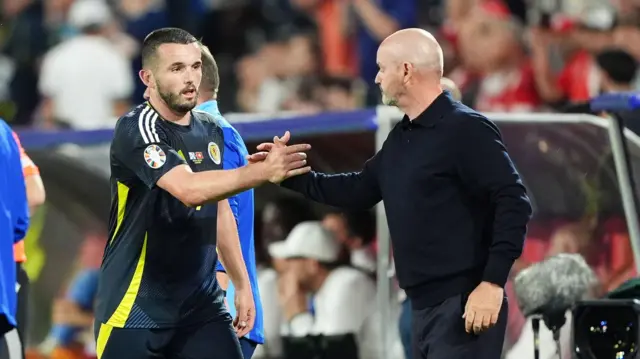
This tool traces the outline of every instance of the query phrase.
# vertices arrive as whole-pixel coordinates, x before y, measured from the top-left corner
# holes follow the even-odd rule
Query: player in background
[[[239,339],[244,359],[251,359],[257,344],[264,344],[264,336],[262,308],[257,280],[257,273],[254,242],[254,193],[253,188],[228,198],[229,203],[236,222],[242,252],[252,289],[254,302],[256,307],[256,315],[253,329],[245,336]],[[223,118],[218,108],[217,101],[220,79],[217,64],[209,49],[202,44],[202,81],[200,87],[197,110],[201,110],[211,115],[216,119],[224,134],[224,146],[223,169],[235,169],[245,166],[249,163],[246,158],[248,151],[244,142],[235,128]],[[220,285],[226,292],[227,303],[232,304],[234,295],[234,285],[230,282],[223,266],[219,262],[217,266],[217,278]],[[232,316],[236,313],[234,305],[229,305],[229,309]]]
[[[16,340],[5,341],[6,335],[16,327],[16,310],[17,306],[15,260],[12,246],[25,237],[29,222],[29,212],[25,184],[20,161],[20,151],[9,127],[4,121],[0,119],[0,336],[4,339],[0,341],[0,351],[4,352],[10,358],[20,358],[22,354],[20,348],[12,345]]]
[[[149,89],[149,100],[118,120],[114,133],[110,155],[112,200],[109,237],[101,268],[96,310],[97,355],[99,359],[144,358],[242,359],[238,337],[243,337],[253,326],[255,315],[253,296],[241,250],[233,214],[226,198],[268,182],[278,183],[289,177],[309,172],[305,152],[310,145],[285,146],[291,134],[286,133],[263,163],[258,163],[231,170],[221,170],[224,151],[223,131],[214,118],[205,113],[191,110],[196,106],[202,74],[201,48],[194,36],[178,28],[165,28],[154,31],[145,38],[142,47],[143,68],[139,76]],[[218,255],[235,287],[236,318],[233,322],[224,304],[224,294],[216,279],[216,266]]]
[[[29,279],[22,265],[26,260],[26,255],[24,247],[24,239],[14,244],[14,257],[16,265],[16,270],[17,282],[16,286],[17,296],[17,309],[16,318],[17,324],[16,333],[10,333],[5,336],[6,341],[12,341],[8,343],[8,347],[20,347],[21,355],[23,359],[26,341],[26,330],[28,310]],[[40,175],[39,169],[26,153],[17,134],[12,131],[13,138],[19,150],[22,169],[26,190],[27,201],[30,214],[34,213],[35,209],[45,202],[45,191],[42,179]],[[4,358],[7,353],[0,352],[0,358]]]

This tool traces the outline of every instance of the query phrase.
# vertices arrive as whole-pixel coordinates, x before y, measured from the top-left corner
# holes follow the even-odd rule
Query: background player
[[[291,147],[279,146],[261,163],[245,166],[237,169],[221,171],[223,151],[223,133],[213,118],[201,112],[191,112],[196,104],[202,73],[201,51],[196,39],[186,31],[174,27],[152,31],[143,42],[141,79],[149,89],[150,102],[139,106],[118,121],[111,147],[111,176],[113,200],[110,223],[110,236],[102,264],[96,314],[97,358],[241,358],[242,354],[223,301],[223,293],[215,279],[216,249],[216,234],[220,233],[217,244],[220,258],[236,288],[235,305],[237,312],[235,324],[238,336],[243,336],[252,328],[255,315],[252,293],[240,248],[232,212],[225,198],[269,181],[277,183],[288,177],[309,172],[303,152],[311,147],[304,145]],[[217,219],[229,224],[216,229]]]
[[[16,333],[8,334],[4,339],[11,340],[15,340],[18,342],[9,344],[20,348],[22,358],[24,358],[24,348],[26,341],[28,310],[29,278],[22,265],[26,261],[26,257],[24,245],[24,239],[14,244],[14,257],[16,264],[16,271],[17,283],[16,287],[17,295],[17,311],[16,316],[17,326]],[[40,174],[39,169],[26,153],[16,133],[12,132],[13,137],[19,149],[23,175],[25,183],[27,200],[30,215],[33,214],[36,209],[45,202],[46,195],[43,182]],[[6,358],[8,354],[0,352],[0,358]]]
[[[249,190],[228,198],[237,226],[242,252],[253,293],[253,297],[256,308],[256,313],[254,327],[248,334],[240,339],[240,343],[244,359],[251,359],[257,345],[264,343],[262,308],[257,280],[257,271],[255,258],[254,237],[254,196],[253,189]],[[224,119],[218,108],[217,101],[220,79],[217,64],[212,54],[206,46],[202,45],[202,79],[199,90],[198,105],[196,109],[204,111],[213,116],[222,128],[224,136],[224,146],[223,169],[235,169],[249,164],[246,158],[248,151],[245,144],[240,135],[232,125]],[[227,303],[233,304],[234,288],[233,283],[229,283],[224,267],[218,262],[217,269],[217,278],[220,285],[226,292]],[[231,304],[229,308],[232,317],[235,313],[235,307]]]
[[[17,306],[15,260],[12,246],[24,237],[28,228],[29,220],[29,213],[25,185],[20,158],[19,148],[13,137],[11,129],[4,121],[0,119],[0,337],[0,349],[8,354],[8,358],[20,358],[22,354],[19,345],[16,349],[12,344],[19,344],[19,340],[7,340],[5,349],[5,335],[16,327],[16,310]]]

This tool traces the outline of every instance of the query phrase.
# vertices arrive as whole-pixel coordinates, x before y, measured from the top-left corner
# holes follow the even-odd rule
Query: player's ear
[[[141,69],[139,72],[139,76],[141,80],[146,87],[152,87],[154,80],[153,82],[153,77],[151,71],[147,69]]]

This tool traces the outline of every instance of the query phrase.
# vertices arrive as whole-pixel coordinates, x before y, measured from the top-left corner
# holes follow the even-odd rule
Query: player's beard
[[[189,101],[182,100],[181,95],[182,91],[176,94],[169,91],[163,91],[159,85],[158,88],[158,93],[162,99],[173,112],[178,113],[186,113],[192,110],[196,106],[199,93],[197,88],[196,93],[193,99]]]

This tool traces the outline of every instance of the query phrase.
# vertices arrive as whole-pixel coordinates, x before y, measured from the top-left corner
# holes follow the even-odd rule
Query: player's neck
[[[162,119],[180,125],[186,126],[190,124],[191,116],[191,112],[189,111],[186,113],[177,113],[172,110],[162,99],[157,99],[152,95],[149,100],[149,102],[155,111],[160,115]]]

